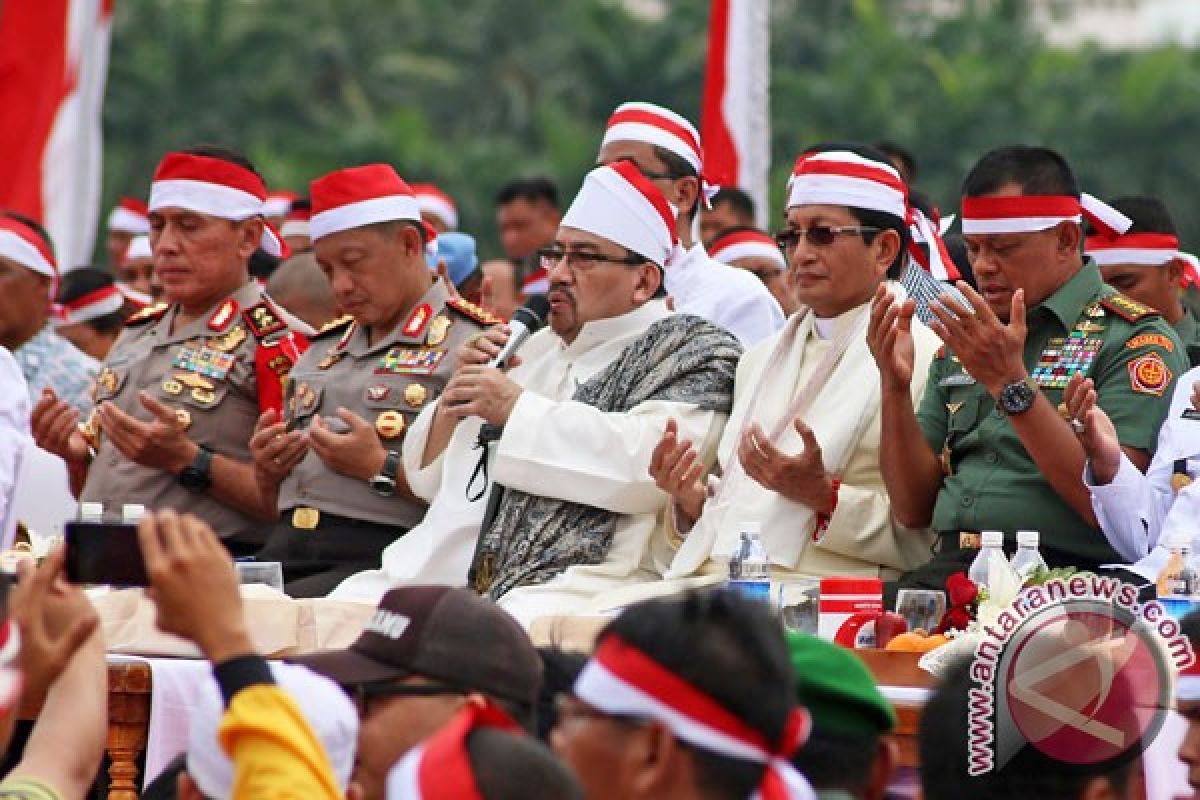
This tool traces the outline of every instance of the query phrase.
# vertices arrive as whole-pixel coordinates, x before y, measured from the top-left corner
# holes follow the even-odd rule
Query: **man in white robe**
[[[353,576],[335,590],[333,597],[374,599],[396,584],[437,580],[463,585],[471,566],[474,587],[498,597],[499,603],[525,624],[542,615],[582,610],[597,593],[660,575],[673,553],[653,546],[666,540],[661,530],[666,500],[647,468],[669,418],[691,439],[714,447],[732,402],[733,375],[740,348],[731,334],[695,317],[671,314],[660,291],[662,268],[678,251],[673,212],[661,192],[629,162],[594,169],[564,220],[556,242],[543,256],[551,280],[549,327],[533,335],[520,351],[520,362],[507,373],[484,366],[507,340],[507,332],[496,328],[462,352],[464,364],[436,403],[424,409],[405,438],[403,455],[411,489],[432,502],[423,522],[384,551],[382,570]],[[581,400],[620,380],[626,364],[639,362],[656,330],[687,329],[686,340],[644,374],[652,375],[676,353],[694,352],[690,367],[669,373],[673,378],[625,410],[609,410]],[[537,519],[572,509],[586,538],[572,524],[530,532],[512,517],[512,503],[524,503]],[[488,448],[476,448],[484,421],[504,428]],[[481,532],[489,495],[501,486],[493,527]],[[635,383],[644,373],[632,371],[628,382]],[[506,531],[497,541],[496,525]]]
[[[682,431],[667,430],[651,466],[659,486],[673,496],[671,535],[678,550],[663,582],[620,590],[597,599],[592,611],[610,610],[642,597],[721,580],[745,523],[757,523],[777,580],[806,576],[861,575],[891,578],[930,559],[931,537],[901,527],[893,518],[879,466],[881,415],[878,372],[866,342],[871,303],[877,292],[888,291],[903,298],[903,286],[886,278],[904,266],[908,236],[906,188],[894,170],[866,148],[812,153],[800,160],[790,183],[786,228],[778,237],[787,257],[789,286],[803,304],[781,332],[748,351],[738,366],[733,410],[717,451],[722,477],[704,479],[703,448]],[[923,376],[940,342],[921,322],[913,320],[917,367],[911,393],[915,404],[924,390]]]

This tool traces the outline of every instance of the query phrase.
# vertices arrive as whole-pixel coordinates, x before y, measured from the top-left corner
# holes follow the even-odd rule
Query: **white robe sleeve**
[[[1131,563],[1143,558],[1153,546],[1150,542],[1150,530],[1158,531],[1161,518],[1150,482],[1122,452],[1118,473],[1107,485],[1097,485],[1092,474],[1090,461],[1085,464],[1083,480],[1091,495],[1091,504],[1100,527],[1109,543],[1120,556]]]
[[[421,462],[424,452],[437,406],[436,402],[426,407],[416,418],[402,441],[402,458],[405,478],[412,492],[418,497],[430,504],[441,487],[445,450],[426,466],[422,467]],[[462,420],[459,425],[469,424],[471,420]]]
[[[27,386],[21,372],[14,359],[5,348],[0,347],[0,548],[6,549],[11,546],[16,520],[13,507],[21,461],[26,447],[33,447],[33,442],[29,435],[30,413],[30,403]]]
[[[573,400],[555,401],[527,390],[520,395],[497,446],[492,478],[498,484],[521,491],[589,505],[622,514],[654,513],[663,508],[668,496],[657,488],[648,470],[652,453],[662,436],[669,417],[677,421],[681,437],[704,442],[722,415],[687,404],[649,400],[624,413],[607,413]]]

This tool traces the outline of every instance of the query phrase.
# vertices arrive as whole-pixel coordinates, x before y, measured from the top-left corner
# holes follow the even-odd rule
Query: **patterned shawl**
[[[690,404],[705,410],[728,413],[732,408],[734,378],[742,347],[731,333],[693,315],[673,314],[653,324],[604,369],[577,388],[572,399],[606,412],[626,412],[649,400]],[[601,563],[609,552],[619,514],[605,509],[505,488],[494,520],[482,534],[471,570],[471,583],[477,591],[494,599],[517,587],[545,583],[572,565]]]

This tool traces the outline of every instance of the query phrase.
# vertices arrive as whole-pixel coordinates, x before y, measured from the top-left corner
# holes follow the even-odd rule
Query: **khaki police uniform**
[[[420,411],[437,398],[455,369],[455,352],[468,338],[501,321],[474,305],[450,297],[442,281],[437,281],[390,334],[369,345],[367,329],[347,317],[329,324],[314,339],[313,345],[292,370],[286,393],[285,415],[295,429],[306,430],[318,414],[336,430],[343,424],[336,412],[342,406],[371,423],[385,449],[399,453],[404,433]],[[281,484],[278,504],[282,516],[259,559],[283,561],[288,593],[297,596],[324,596],[349,574],[378,567],[384,548],[423,519],[426,505],[404,495],[381,496],[364,481],[333,471],[311,449]]]
[[[1078,515],[1052,488],[1022,444],[1007,417],[987,391],[967,373],[952,352],[944,348],[934,360],[917,419],[933,452],[940,453],[944,476],[933,511],[933,528],[940,536],[932,562],[901,577],[898,586],[943,589],[948,575],[967,568],[976,554],[981,530],[1004,531],[1009,552],[1014,548],[1016,530],[1040,530],[1040,552],[1051,567],[1073,566],[1083,570],[1122,561],[1101,532]],[[1099,405],[1114,422],[1122,445],[1153,453],[1159,429],[1168,410],[1174,380],[1187,369],[1186,355],[1173,331],[1157,312],[1122,295],[1103,282],[1098,269],[1091,260],[1044,302],[1028,311],[1024,363],[1037,388],[1059,409],[1070,375],[1080,371],[1095,381]]]
[[[256,282],[251,281],[189,324],[175,326],[179,306],[153,305],[131,317],[114,345],[96,381],[96,404],[110,402],[138,420],[152,421],[154,417],[141,403],[137,394],[143,390],[175,411],[190,439],[218,454],[247,464],[252,461],[247,445],[262,409],[281,406],[283,380],[307,342],[302,333],[308,328],[269,302]],[[82,502],[102,502],[108,514],[119,514],[122,504],[135,503],[152,510],[169,508],[197,515],[211,525],[235,554],[251,554],[263,543],[262,524],[206,493],[183,488],[174,474],[142,465],[125,457],[99,430],[92,417],[83,428],[96,450],[81,497]]]

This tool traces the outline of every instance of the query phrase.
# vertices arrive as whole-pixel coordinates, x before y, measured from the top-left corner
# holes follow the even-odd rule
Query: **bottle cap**
[[[1039,531],[1023,530],[1025,531],[1018,531],[1016,535],[1018,547],[1030,547],[1037,548],[1039,544]]]
[[[1002,547],[1004,542],[1002,531],[982,531],[982,547]]]

